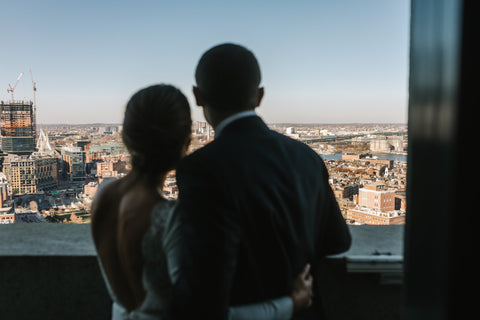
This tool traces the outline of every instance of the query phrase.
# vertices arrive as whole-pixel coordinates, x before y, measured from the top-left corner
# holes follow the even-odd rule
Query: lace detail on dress
[[[171,283],[168,274],[167,264],[165,252],[163,249],[163,239],[166,222],[172,211],[176,201],[163,201],[156,205],[152,212],[151,221],[151,226],[143,238],[142,249],[144,260],[143,283],[145,289],[147,293],[144,301],[139,311],[159,316],[164,313],[165,309],[169,302]]]

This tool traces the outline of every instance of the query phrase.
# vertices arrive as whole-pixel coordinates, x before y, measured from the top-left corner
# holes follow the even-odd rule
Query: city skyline
[[[407,123],[408,78],[409,1],[341,1],[333,2],[244,1],[240,4],[215,1],[196,3],[181,1],[170,3],[164,1],[112,2],[108,1],[72,3],[56,1],[30,1],[12,2],[2,5],[4,13],[0,25],[4,42],[9,48],[0,52],[0,100],[9,101],[8,84],[14,84],[20,72],[24,73],[15,91],[15,99],[34,100],[29,69],[37,86],[37,124],[121,123],[125,104],[130,96],[139,89],[148,85],[161,82],[170,83],[180,88],[190,101],[194,121],[204,121],[201,111],[195,104],[191,93],[195,64],[206,49],[221,42],[235,42],[246,46],[255,53],[261,65],[265,98],[257,112],[269,123]]]
[[[89,223],[91,205],[99,186],[105,180],[119,179],[126,176],[131,169],[130,157],[127,147],[122,143],[121,130],[117,125],[85,125],[46,125],[40,131],[36,151],[27,157],[14,150],[2,154],[2,172],[0,176],[0,223]],[[323,126],[309,125],[290,126],[286,125],[272,125],[271,129],[306,144],[322,158],[329,173],[329,180],[342,213],[348,224],[368,224],[373,225],[404,224],[406,205],[405,191],[406,183],[408,138],[406,125],[390,124],[332,125]],[[212,128],[204,122],[194,122],[192,126],[192,139],[187,153],[193,152],[213,141]],[[364,201],[364,189],[373,187],[387,198],[388,206],[377,207]],[[176,199],[178,192],[174,170],[168,174],[162,190],[166,197]]]

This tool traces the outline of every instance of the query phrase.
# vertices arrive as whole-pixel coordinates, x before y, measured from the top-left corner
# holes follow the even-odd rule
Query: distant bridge
[[[350,135],[346,136],[342,136],[338,137],[339,136],[333,137],[327,137],[329,136],[324,137],[306,138],[302,138],[298,140],[307,144],[318,143],[327,142],[332,143],[336,143],[345,141],[350,140],[354,138],[358,138],[360,136],[354,135]]]
[[[301,138],[298,140],[307,144],[316,143],[320,143],[324,142],[335,143],[345,142],[352,139],[357,138],[366,137],[366,133],[365,135],[353,135],[337,136],[333,137],[329,136],[319,137],[305,138]],[[370,135],[391,136],[393,135],[404,136],[408,134],[405,132],[378,132],[369,134]],[[363,141],[367,143],[368,140]],[[371,138],[374,139],[376,138]]]

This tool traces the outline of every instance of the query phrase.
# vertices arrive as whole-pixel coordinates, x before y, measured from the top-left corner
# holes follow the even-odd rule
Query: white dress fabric
[[[128,312],[115,295],[110,285],[100,260],[98,259],[99,266],[108,292],[112,300],[111,320],[142,320],[165,319],[164,311],[169,299],[170,282],[166,267],[166,260],[162,246],[162,237],[166,219],[174,204],[176,204],[172,201],[165,201],[158,204],[152,213],[151,222],[151,226],[144,237],[142,244],[142,253],[144,257],[144,268],[142,278],[143,285],[146,291],[146,297],[139,309]]]
[[[162,201],[152,210],[151,225],[144,237],[142,244],[142,252],[144,259],[144,268],[142,278],[143,285],[146,291],[146,296],[144,301],[140,307],[136,310],[129,312],[123,307],[116,297],[109,283],[101,263],[98,258],[99,265],[108,291],[112,300],[112,315],[111,320],[166,320],[165,310],[169,303],[171,286],[165,253],[163,249],[163,236],[166,223],[175,205],[175,201]],[[228,320],[250,320],[254,319],[263,320],[287,320],[292,318],[293,302],[288,296],[260,303],[244,306],[229,308]]]

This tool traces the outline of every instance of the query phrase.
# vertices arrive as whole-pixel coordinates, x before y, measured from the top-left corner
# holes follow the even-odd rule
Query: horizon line
[[[387,125],[408,125],[408,123],[398,122],[266,122],[266,124],[273,125],[380,125],[378,124]],[[122,123],[114,122],[95,122],[89,123],[85,122],[81,123],[70,123],[64,122],[66,123],[37,123],[37,126],[48,125],[46,126],[59,125],[74,125],[72,126],[79,125],[77,126],[84,125],[122,125]],[[208,121],[193,120],[192,122],[206,122]]]

